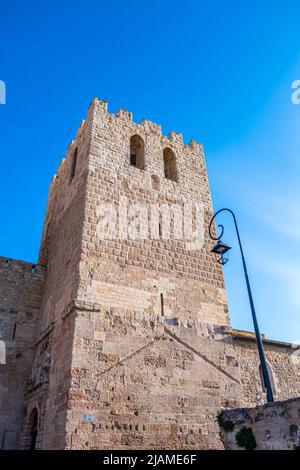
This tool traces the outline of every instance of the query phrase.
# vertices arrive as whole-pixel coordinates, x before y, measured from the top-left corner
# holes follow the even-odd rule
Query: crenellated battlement
[[[85,120],[84,118],[81,122],[81,123],[77,130],[76,136],[76,140],[80,138],[85,124]],[[75,142],[73,141],[72,141],[73,143]]]
[[[178,133],[174,131],[170,131],[167,136],[163,135],[161,126],[147,119],[142,119],[140,123],[135,123],[133,119],[133,113],[124,109],[119,109],[115,114],[108,111],[108,102],[102,100],[98,98],[94,98],[91,103],[89,110],[93,109],[97,112],[104,113],[110,116],[131,124],[145,131],[145,133],[152,132],[159,134],[162,138],[162,140],[169,143],[174,142],[181,144],[194,152],[198,152],[203,150],[202,144],[197,142],[193,140],[186,144],[184,141],[182,133]]]
[[[128,111],[123,109],[119,109],[115,115],[116,117],[125,120],[123,121],[127,121],[132,122],[133,120],[133,115],[132,113]]]
[[[108,102],[95,97],[91,103],[88,110],[87,118],[82,120],[76,132],[76,138],[71,140],[67,149],[66,155],[60,162],[56,173],[53,177],[50,186],[50,193],[52,193],[63,173],[68,174],[74,152],[77,147],[78,150],[84,140],[84,131],[88,123],[92,124],[87,134],[87,138],[88,142],[85,142],[85,154],[88,154],[90,143],[93,133],[92,128],[98,136],[102,125],[103,126],[102,133],[106,129],[115,127],[125,140],[136,134],[141,136],[144,139],[151,136],[152,145],[160,146],[161,151],[168,146],[178,154],[184,154],[188,159],[197,160],[199,155],[203,159],[203,145],[194,140],[186,144],[183,138],[183,134],[171,130],[168,135],[164,135],[160,125],[147,119],[142,119],[139,123],[135,123],[133,119],[133,113],[122,108],[120,108],[115,114],[108,111]],[[151,153],[148,158],[151,160],[152,156]]]
[[[9,269],[9,270],[18,272],[23,273],[30,273],[32,274],[41,272],[45,272],[46,270],[45,266],[39,264],[33,263],[28,262],[11,258],[4,257],[0,257],[0,270]]]

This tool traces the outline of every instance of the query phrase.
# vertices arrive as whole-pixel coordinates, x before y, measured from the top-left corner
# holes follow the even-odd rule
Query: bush
[[[233,431],[234,427],[234,423],[233,422],[229,420],[225,420],[222,413],[220,414],[219,414],[217,419],[218,419],[219,426],[226,432],[230,432]]]
[[[236,441],[238,446],[247,450],[253,450],[257,447],[257,443],[254,435],[251,428],[243,427],[236,435]]]

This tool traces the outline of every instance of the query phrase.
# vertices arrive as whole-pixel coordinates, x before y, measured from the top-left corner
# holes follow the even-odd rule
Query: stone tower
[[[52,360],[56,367],[51,368],[50,383],[55,387],[49,395],[47,407],[50,422],[57,421],[57,413],[68,414],[58,420],[67,422],[67,434],[47,435],[50,447],[62,446],[67,436],[67,446],[84,447],[87,441],[89,447],[152,446],[183,445],[189,432],[195,427],[193,440],[202,441],[201,427],[202,403],[197,396],[204,380],[211,381],[211,374],[220,374],[203,363],[201,376],[193,370],[201,359],[194,358],[197,340],[211,335],[215,325],[227,325],[228,319],[222,271],[210,253],[210,244],[205,233],[205,242],[200,250],[187,249],[184,239],[163,238],[164,217],[157,224],[158,234],[149,234],[135,240],[120,231],[120,203],[124,203],[130,225],[130,210],[138,203],[150,209],[160,204],[180,208],[189,201],[203,203],[206,226],[212,215],[210,195],[202,146],[194,142],[184,146],[182,135],[173,133],[163,137],[160,126],[145,120],[138,125],[133,122],[131,113],[121,110],[115,115],[109,113],[105,102],[95,99],[91,105],[86,122],[82,125],[51,185],[39,263],[48,267],[41,333],[47,332],[54,321]],[[99,208],[102,203],[113,204],[117,207],[116,233],[103,238],[99,232]],[[58,393],[66,394],[66,407],[56,406]],[[91,415],[92,422],[86,423],[83,415]]]
[[[121,110],[114,115],[108,112],[106,102],[94,98],[87,115],[51,183],[38,264],[35,268],[38,285],[39,314],[30,330],[31,354],[27,353],[27,367],[19,381],[19,415],[14,446],[31,447],[49,449],[222,448],[216,418],[219,409],[252,404],[263,398],[253,336],[230,330],[222,270],[210,252],[212,244],[207,235],[207,227],[212,215],[212,206],[202,145],[192,141],[188,146],[183,143],[182,135],[171,132],[166,138],[157,124],[144,119],[139,125],[133,122],[131,113]],[[293,368],[288,345],[275,346],[280,349],[273,352],[271,344],[268,358],[277,354],[285,357],[285,367]],[[284,390],[283,397],[299,394],[300,384]],[[7,312],[7,330],[10,336],[11,320]],[[12,355],[18,347],[22,343],[13,343]],[[11,369],[7,374],[7,384],[13,375]],[[12,283],[10,290],[21,285]],[[254,368],[257,380],[252,380]],[[6,420],[2,428],[9,429]],[[26,412],[21,420],[23,405]],[[45,276],[42,290],[40,285]]]

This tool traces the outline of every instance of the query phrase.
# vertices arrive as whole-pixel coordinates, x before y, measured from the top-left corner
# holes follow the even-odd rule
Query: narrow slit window
[[[163,236],[162,235],[162,226],[160,221],[159,224],[159,228],[158,226],[159,230],[159,237]]]
[[[13,331],[12,340],[16,339],[15,338],[16,330],[17,325],[15,322]]]
[[[73,154],[72,159],[71,167],[70,178],[70,182],[68,183],[71,183],[74,177],[76,172],[77,158],[78,149],[76,148]]]
[[[161,308],[161,315],[164,316],[164,300],[163,293],[160,294]]]

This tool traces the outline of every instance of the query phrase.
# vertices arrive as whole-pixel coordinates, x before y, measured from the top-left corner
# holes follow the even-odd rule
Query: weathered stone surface
[[[233,426],[232,430],[226,432],[226,425],[220,425],[220,434],[226,450],[243,450],[243,448],[239,447],[236,438],[239,432],[245,427],[251,430],[256,442],[256,450],[300,450],[300,398],[277,402],[260,406],[250,409],[227,410],[222,412],[220,423],[231,422]]]
[[[0,439],[6,447],[30,448],[35,428],[37,432],[35,446],[44,449],[60,449],[197,448],[202,449],[223,448],[217,421],[218,412],[224,408],[252,406],[265,400],[259,372],[257,352],[253,336],[230,329],[222,269],[210,252],[212,245],[207,233],[208,224],[213,213],[202,145],[195,142],[185,145],[180,134],[162,135],[160,126],[145,120],[138,124],[134,123],[131,113],[121,109],[115,116],[107,111],[107,103],[95,98],[51,183],[38,264],[33,274],[28,263],[0,260],[0,320],[8,351],[7,365],[0,365],[1,389]],[[179,238],[163,239],[164,227],[156,224],[156,236],[139,239],[126,238],[124,225],[114,239],[114,229],[106,228],[104,233],[112,238],[100,238],[98,209],[102,203],[119,204],[121,198],[126,198],[129,204],[170,204],[180,210],[188,200],[204,207],[202,247],[194,250]],[[265,342],[266,353],[273,376],[276,398],[283,399],[300,396],[300,369],[292,360],[293,349],[288,345]],[[130,139],[135,135],[142,137],[144,153],[138,168],[131,165]],[[168,157],[175,156],[177,165],[169,172],[176,182],[164,175],[164,148],[169,148]],[[174,220],[171,225],[174,233],[180,233],[180,224]],[[116,221],[119,228],[122,215],[118,211]],[[11,338],[16,323],[15,340]]]
[[[30,263],[0,257],[0,339],[6,343],[6,363],[0,365],[0,441],[3,449],[15,449],[19,447],[21,436],[21,431],[24,424],[24,395],[27,389],[30,378],[34,354],[32,347],[34,343],[39,313],[40,302],[46,271],[44,267]]]

